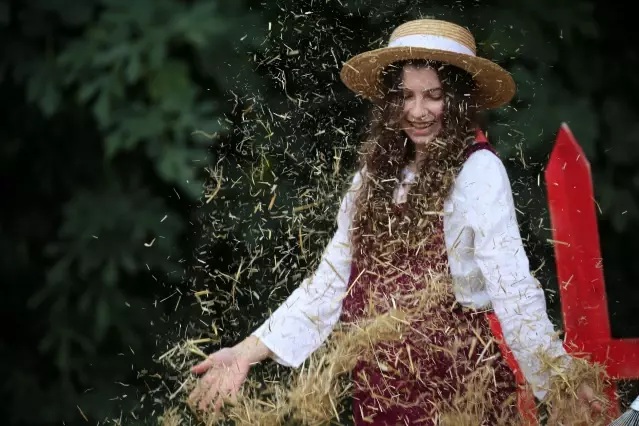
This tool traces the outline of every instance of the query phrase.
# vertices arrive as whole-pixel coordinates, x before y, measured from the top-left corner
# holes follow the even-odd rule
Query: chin
[[[411,141],[417,146],[425,146],[429,144],[434,140],[435,134],[421,135],[411,135],[409,134],[408,136]]]

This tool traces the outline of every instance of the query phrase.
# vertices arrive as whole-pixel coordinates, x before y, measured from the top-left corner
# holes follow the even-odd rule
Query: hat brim
[[[384,92],[381,79],[381,73],[388,66],[399,61],[420,59],[437,61],[455,66],[471,74],[477,85],[478,92],[476,101],[479,109],[486,109],[497,108],[506,104],[511,100],[516,91],[515,83],[510,73],[497,64],[487,59],[475,56],[434,49],[411,47],[385,47],[356,55],[345,63],[340,73],[341,79],[349,89],[365,98],[373,101],[382,99]]]

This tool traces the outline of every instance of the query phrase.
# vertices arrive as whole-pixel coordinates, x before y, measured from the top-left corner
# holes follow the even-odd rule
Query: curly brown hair
[[[370,123],[360,156],[359,169],[362,173],[362,183],[355,202],[355,215],[351,232],[355,260],[365,267],[369,267],[378,260],[387,261],[394,255],[429,245],[434,228],[442,219],[443,204],[451,189],[457,174],[463,162],[464,151],[474,139],[476,124],[475,83],[470,75],[457,67],[429,61],[406,61],[389,66],[383,74],[384,85],[387,89],[382,100],[372,107]],[[426,159],[420,167],[417,180],[409,192],[405,203],[396,206],[393,201],[393,192],[402,179],[403,170],[416,157],[415,145],[399,126],[403,110],[403,92],[400,87],[405,64],[420,67],[430,67],[436,71],[444,91],[444,105],[443,128],[436,140],[429,144]]]

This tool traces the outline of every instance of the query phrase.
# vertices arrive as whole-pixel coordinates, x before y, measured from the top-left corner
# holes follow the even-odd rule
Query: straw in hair
[[[399,61],[414,60],[430,60],[455,66],[471,74],[477,85],[477,101],[479,110],[499,107],[509,102],[515,94],[515,84],[510,73],[497,64],[487,59],[476,56],[476,45],[474,37],[467,29],[449,22],[431,19],[420,19],[402,24],[393,31],[387,46],[357,55],[346,62],[341,72],[341,79],[347,87],[364,98],[376,101],[383,97],[384,89],[381,78],[382,72],[390,65]]]

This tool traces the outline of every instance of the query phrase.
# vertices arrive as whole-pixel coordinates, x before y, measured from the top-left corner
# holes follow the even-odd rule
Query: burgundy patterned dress
[[[391,307],[408,308],[416,301],[411,296],[426,288],[437,295],[402,336],[401,341],[387,342],[375,345],[372,356],[360,359],[352,373],[354,389],[353,404],[355,425],[437,425],[441,424],[512,425],[518,424],[515,376],[505,361],[493,336],[485,313],[465,308],[456,303],[448,270],[447,253],[444,242],[443,225],[440,220],[438,230],[433,237],[429,250],[418,253],[405,252],[396,254],[392,265],[381,270],[360,273],[357,262],[353,262],[348,286],[350,290],[343,302],[342,321],[348,323],[364,318],[370,311],[370,306],[373,302],[377,313],[383,313]],[[478,149],[491,149],[487,143],[474,144],[472,152]],[[440,274],[448,279],[432,280],[434,275]]]

